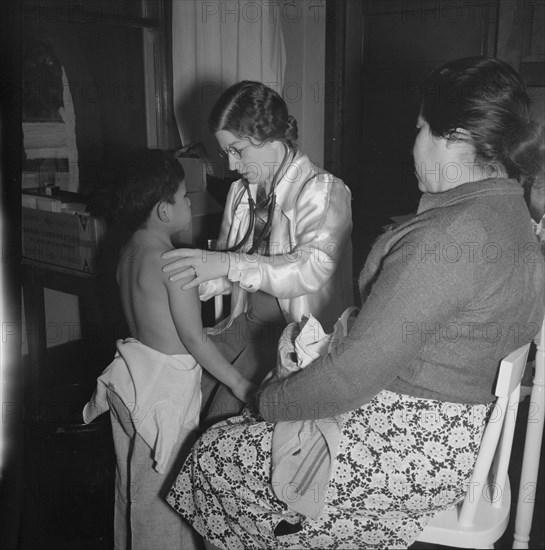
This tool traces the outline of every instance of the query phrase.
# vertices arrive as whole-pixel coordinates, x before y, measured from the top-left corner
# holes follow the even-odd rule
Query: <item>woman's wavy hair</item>
[[[464,139],[464,134],[457,130],[462,129],[467,132],[476,153],[476,159],[483,167],[493,167],[498,164],[505,168],[508,176],[524,184],[537,178],[542,178],[544,170],[543,151],[543,125],[531,120],[531,100],[522,79],[512,67],[499,59],[487,57],[471,57],[449,62],[435,69],[423,82],[421,115],[428,124],[433,135],[453,140]]]
[[[257,144],[275,140],[284,142],[295,148],[298,135],[297,121],[293,116],[289,115],[286,103],[279,94],[270,88],[259,82],[244,80],[230,87],[225,91],[215,104],[208,119],[209,127],[213,134],[221,130],[228,131],[241,138],[247,138]]]

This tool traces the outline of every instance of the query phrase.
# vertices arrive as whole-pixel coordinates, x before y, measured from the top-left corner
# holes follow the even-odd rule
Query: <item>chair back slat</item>
[[[497,508],[501,506],[502,493],[507,479],[509,465],[518,409],[520,398],[520,382],[510,396],[505,413],[505,419],[500,442],[493,469],[492,484],[493,493],[491,495],[491,499],[493,506]]]
[[[522,379],[524,372],[530,347],[530,343],[528,343],[509,354],[506,358],[502,360],[495,389],[495,395],[499,397],[508,397],[516,388]]]
[[[474,524],[476,512],[481,494],[488,490],[487,498],[495,499],[499,493],[503,492],[512,445],[520,383],[523,375],[530,347],[530,344],[526,344],[511,353],[501,362],[495,389],[496,400],[484,432],[471,480],[459,513],[459,523],[463,526],[468,527]],[[494,458],[496,466],[493,478],[489,477]]]
[[[214,320],[216,324],[223,320],[224,316],[223,305],[223,295],[215,295],[214,298]],[[208,239],[207,244],[208,250],[217,250],[218,244],[218,239]]]
[[[528,488],[536,488],[540,469],[542,443],[543,439],[543,429],[545,422],[544,372],[545,368],[545,320],[534,340],[536,348],[533,382],[530,394],[530,398],[528,418],[526,424],[526,431],[521,469],[514,527],[514,535],[513,548],[528,548],[534,517],[535,498],[528,498]]]
[[[505,409],[508,402],[508,398],[499,398],[494,405],[491,412],[489,421],[484,431],[474,468],[465,497],[459,511],[459,523],[464,526],[468,527],[474,524],[475,515],[480,498],[488,483],[488,476],[501,434]]]
[[[541,326],[540,330],[536,335],[534,341],[537,347],[542,349],[541,350],[545,349],[545,320],[544,320]]]
[[[536,365],[536,373],[542,373],[545,361],[545,319],[540,330],[536,336],[534,340],[536,347],[536,355],[535,359]]]

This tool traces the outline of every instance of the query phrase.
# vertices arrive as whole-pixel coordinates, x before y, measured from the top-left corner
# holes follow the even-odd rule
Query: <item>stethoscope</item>
[[[275,190],[278,178],[282,173],[289,156],[295,158],[295,153],[288,144],[284,143],[285,151],[281,164],[273,176],[271,184],[271,189],[267,198],[269,204],[267,214],[267,221],[258,239],[246,253],[249,254],[254,254],[268,234],[272,224],[273,213],[276,205],[276,195]],[[249,184],[246,178],[241,179],[248,197],[249,210],[250,214],[248,227],[242,239],[236,244],[225,250],[227,252],[235,252],[241,249],[248,241],[255,227],[256,205],[255,201],[251,194]]]

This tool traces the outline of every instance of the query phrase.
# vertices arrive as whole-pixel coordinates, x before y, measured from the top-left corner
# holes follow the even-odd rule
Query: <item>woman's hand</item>
[[[200,283],[219,278],[227,275],[229,268],[229,256],[227,252],[193,249],[182,248],[169,251],[161,255],[164,260],[176,260],[162,267],[165,273],[173,273],[168,277],[171,282],[188,279],[181,288],[184,290],[198,286]]]

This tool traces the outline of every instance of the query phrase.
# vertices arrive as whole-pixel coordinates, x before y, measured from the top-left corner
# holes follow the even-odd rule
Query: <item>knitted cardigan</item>
[[[545,268],[520,185],[513,179],[490,179],[464,184],[443,193],[423,195],[417,214],[413,219],[382,234],[373,248],[360,277],[360,286],[364,300],[360,313],[346,339],[327,356],[317,360],[302,371],[284,380],[271,380],[259,393],[259,407],[263,418],[268,421],[323,418],[356,409],[368,402],[383,389],[423,398],[466,403],[486,403],[493,400],[493,385],[499,361],[510,352],[532,339],[539,329],[544,310]]]

